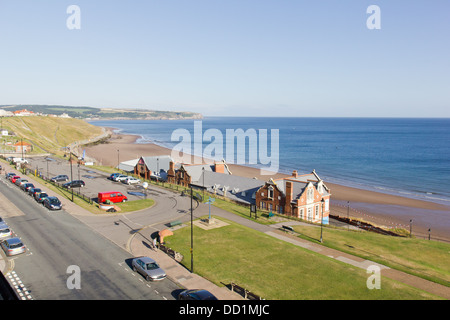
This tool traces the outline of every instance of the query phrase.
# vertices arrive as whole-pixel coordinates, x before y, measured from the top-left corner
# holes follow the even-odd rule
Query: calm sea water
[[[266,129],[270,140],[271,130],[279,129],[279,172],[290,173],[295,169],[302,173],[309,173],[314,169],[327,182],[383,192],[391,193],[450,205],[450,119],[380,118],[281,118],[207,117],[201,120],[202,133],[209,129],[217,129],[222,133],[225,142],[226,129],[254,129],[259,133],[261,129]],[[123,133],[140,135],[139,143],[152,142],[171,149],[180,142],[170,140],[175,129],[187,129],[194,140],[194,120],[114,120],[110,121],[91,121],[95,125],[113,127]],[[246,158],[259,147],[253,144],[249,148],[247,143]],[[203,140],[203,149],[212,143]]]

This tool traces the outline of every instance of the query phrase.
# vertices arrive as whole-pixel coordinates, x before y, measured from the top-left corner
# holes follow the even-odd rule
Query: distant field
[[[207,231],[194,226],[194,272],[206,278],[220,286],[233,282],[266,299],[275,300],[340,300],[345,299],[366,300],[400,300],[435,299],[436,297],[422,291],[382,277],[380,289],[369,290],[366,285],[368,275],[366,271],[274,238],[265,234],[224,219],[219,218],[231,224],[224,227]],[[167,246],[183,254],[184,258],[182,262],[186,267],[190,269],[190,226],[175,231],[173,236],[165,238]]]

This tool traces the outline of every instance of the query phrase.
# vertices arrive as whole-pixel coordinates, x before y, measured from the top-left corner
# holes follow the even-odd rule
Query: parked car
[[[104,203],[108,200],[114,203],[123,202],[127,201],[128,200],[127,197],[120,192],[114,191],[110,192],[102,192],[98,193],[98,203]]]
[[[122,174],[118,173],[112,173],[108,178],[108,179],[113,180],[114,180],[114,178]]]
[[[1,242],[1,246],[7,256],[10,256],[19,254],[23,253],[27,250],[26,249],[24,245],[20,239],[16,237],[2,241],[4,242]]]
[[[185,290],[180,293],[178,297],[179,300],[218,300],[213,294],[206,290],[202,289],[194,289],[192,290]]]
[[[33,197],[34,197],[36,193],[39,193],[43,191],[39,188],[33,187],[35,188],[32,188],[28,189],[28,194]]]
[[[118,175],[113,178],[114,181],[121,181],[127,178],[128,176],[121,174]]]
[[[122,180],[122,183],[128,184],[128,185],[140,183],[140,180],[134,177],[130,176],[129,175],[126,179]]]
[[[0,222],[0,241],[11,238],[12,236],[12,232],[7,224],[3,222]]]
[[[163,269],[160,268],[156,261],[148,257],[139,257],[134,259],[133,259],[131,264],[134,271],[139,273],[143,275],[147,281],[153,281],[162,280],[166,278],[166,274]]]
[[[67,175],[58,175],[56,176],[51,178],[50,181],[55,182],[57,182],[68,181],[69,179]]]
[[[30,183],[26,182],[28,183],[24,183],[20,185],[20,187],[23,191],[28,192],[28,191],[30,188],[34,188],[34,184]]]
[[[12,176],[10,181],[13,183],[17,182],[15,181],[21,178],[19,177],[21,176],[16,175]]]
[[[10,172],[5,174],[5,178],[9,180],[14,176],[17,174]]]
[[[29,180],[25,179],[19,178],[21,179],[16,179],[15,184],[20,187],[22,185],[29,182],[27,181]]]
[[[52,210],[60,210],[62,209],[62,205],[60,201],[57,197],[46,197],[43,201],[43,205],[49,209]]]
[[[48,196],[49,195],[45,192],[39,192],[41,193],[36,193],[35,196],[35,200],[39,203],[43,203],[43,202]]]
[[[63,187],[68,189],[73,188],[84,187],[85,185],[84,181],[80,180],[75,180],[68,182],[62,185]]]

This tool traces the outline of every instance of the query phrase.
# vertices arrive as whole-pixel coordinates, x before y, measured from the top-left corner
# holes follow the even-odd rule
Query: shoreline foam
[[[413,233],[422,236],[427,236],[430,227],[432,237],[450,240],[450,206],[429,201],[410,198],[386,193],[355,188],[324,181],[331,188],[332,200],[332,207],[336,213],[343,216],[347,216],[347,200],[350,204],[350,216],[380,225],[391,227],[400,227],[409,229],[409,220],[413,219]],[[86,147],[86,155],[99,161],[103,165],[117,167],[117,157],[119,152],[121,162],[145,156],[160,155],[171,155],[172,150],[151,142],[145,143],[137,143],[140,135],[124,134],[117,130],[113,130],[113,134],[107,143]],[[289,176],[289,174],[277,173],[272,176],[260,175],[260,169],[248,166],[233,164],[228,164],[233,174],[267,181],[271,177],[275,179]],[[440,214],[442,219],[438,221],[435,217],[429,221],[424,221],[425,216],[430,210]],[[197,162],[201,158],[190,154],[191,164],[197,158]],[[379,205],[385,205],[384,210],[379,210]],[[410,207],[410,215],[405,214]],[[390,207],[393,212],[387,212]]]

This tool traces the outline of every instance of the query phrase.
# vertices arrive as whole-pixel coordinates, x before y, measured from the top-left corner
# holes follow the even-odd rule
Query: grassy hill
[[[14,133],[15,137],[8,138],[13,141],[21,138],[33,145],[33,153],[49,152],[58,155],[64,155],[63,148],[76,141],[91,139],[104,133],[101,128],[90,124],[85,121],[80,119],[37,116],[31,116],[29,117],[6,117],[2,119],[2,123],[3,127]]]

